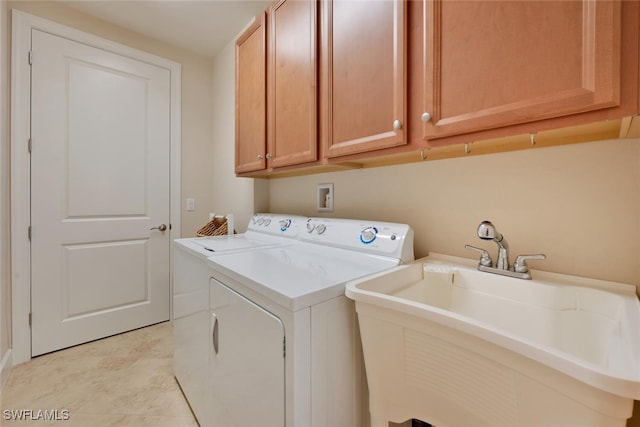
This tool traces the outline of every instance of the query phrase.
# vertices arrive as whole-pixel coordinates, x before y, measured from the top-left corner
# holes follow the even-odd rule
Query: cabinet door
[[[405,137],[406,113],[406,55],[405,2],[401,0],[387,1],[369,1],[336,0],[322,2],[322,39],[321,43],[323,123],[323,141],[326,157],[335,157],[402,145],[407,142]]]
[[[432,118],[423,125],[424,138],[430,139],[513,125],[615,106],[620,103],[620,77],[621,3],[615,0],[555,1],[453,1],[434,0],[424,2],[425,58],[424,110]]]
[[[265,152],[266,146],[266,16],[264,12],[260,18],[239,37],[236,43],[236,116],[235,169],[236,173],[249,172],[265,169],[266,165]]]
[[[317,70],[316,51],[317,5],[315,1],[281,0],[270,7],[268,15],[269,19],[268,80],[268,151],[267,155],[270,167],[279,167],[309,162],[317,160]]]

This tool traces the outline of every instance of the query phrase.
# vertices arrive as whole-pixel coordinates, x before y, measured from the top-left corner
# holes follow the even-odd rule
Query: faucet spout
[[[480,239],[494,241],[499,246],[498,257],[495,268],[502,270],[509,270],[509,251],[507,242],[502,234],[498,232],[494,225],[489,221],[484,220],[480,223],[477,230],[477,234]]]

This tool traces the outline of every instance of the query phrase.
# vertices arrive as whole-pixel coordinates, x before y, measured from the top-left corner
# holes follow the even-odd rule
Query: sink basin
[[[635,286],[543,272],[533,272],[533,280],[523,280],[476,271],[476,261],[433,254],[426,258],[346,284],[346,295],[356,302],[369,386],[372,427],[387,426],[387,421],[400,422],[410,418],[420,419],[437,427],[593,427],[623,427],[631,416],[634,399],[640,400],[640,304],[635,292]]]

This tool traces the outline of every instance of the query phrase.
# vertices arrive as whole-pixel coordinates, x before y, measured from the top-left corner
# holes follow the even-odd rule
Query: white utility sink
[[[477,271],[476,261],[433,254],[427,258],[346,284],[346,296],[355,300],[361,331],[370,395],[372,427],[387,426],[387,421],[402,422],[410,418],[420,419],[437,427],[623,427],[632,413],[633,399],[640,400],[640,306],[634,286],[543,272],[533,272],[533,280],[523,280]]]

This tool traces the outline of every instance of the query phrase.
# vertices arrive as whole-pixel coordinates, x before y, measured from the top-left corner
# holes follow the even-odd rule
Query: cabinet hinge
[[[28,152],[31,153],[32,151],[32,140],[30,137],[28,140]]]
[[[32,231],[31,226],[28,226],[28,240],[31,241]]]
[[[286,337],[283,337],[283,358],[286,358]]]
[[[28,321],[30,328],[32,325],[32,314],[30,311],[28,314]]]
[[[32,65],[33,63],[33,52],[30,50],[28,54],[28,61],[29,65]]]

